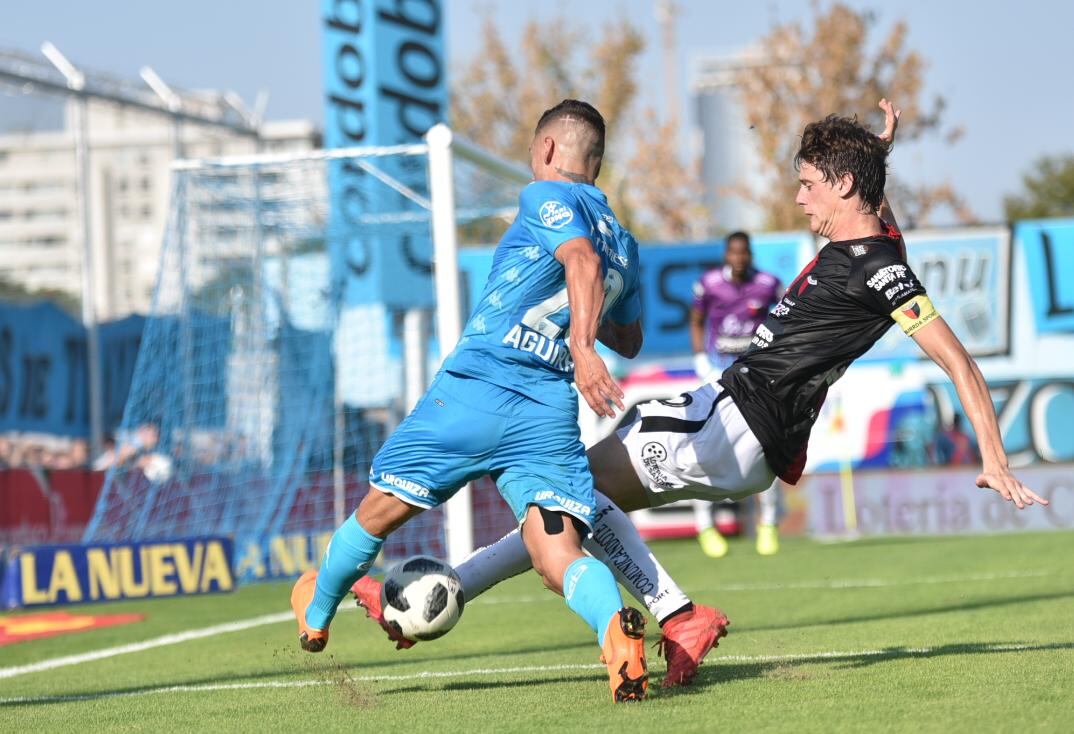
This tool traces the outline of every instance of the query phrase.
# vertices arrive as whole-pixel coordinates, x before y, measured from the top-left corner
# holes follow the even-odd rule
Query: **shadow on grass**
[[[734,681],[759,678],[805,680],[816,677],[812,674],[798,672],[805,665],[841,663],[840,668],[853,669],[890,661],[911,658],[918,659],[944,657],[955,655],[1019,653],[1074,649],[1074,642],[1032,645],[1020,643],[961,643],[919,649],[903,647],[894,647],[869,653],[838,655],[791,655],[769,661],[744,663],[722,662],[716,657],[715,664],[702,667],[692,686],[667,689],[660,688],[661,671],[653,671],[649,690],[650,696],[657,698],[711,694],[715,685]],[[437,691],[468,691],[512,688],[605,680],[605,672],[599,668],[589,672],[531,679],[498,680],[494,679],[459,681],[434,686]],[[378,690],[377,696],[425,692],[433,689],[428,685],[408,685],[404,687]]]
[[[787,655],[768,661],[742,663],[729,661],[703,666],[691,686],[662,690],[661,696],[688,696],[711,693],[718,684],[751,679],[791,680],[802,681],[823,677],[826,672],[816,669],[810,670],[809,666],[838,664],[839,669],[855,669],[897,660],[938,658],[957,655],[1016,654],[1058,650],[1074,650],[1074,642],[1039,644],[1012,643],[957,643],[925,648],[892,647],[866,653],[850,653],[842,655]]]
[[[821,626],[829,626],[925,616],[946,613],[986,609],[1035,602],[1074,598],[1074,590],[1048,593],[1033,594],[987,599],[909,610],[893,610],[889,612],[856,615],[837,619],[820,619],[813,621],[801,621],[783,624],[761,625],[736,625],[731,628],[731,632],[753,632],[787,630]]]
[[[957,643],[925,648],[892,647],[877,651],[839,655],[817,654],[785,655],[765,661],[743,663],[715,658],[714,663],[701,668],[692,686],[672,689],[659,689],[660,671],[654,670],[649,692],[657,698],[711,693],[714,686],[721,683],[758,678],[808,680],[815,675],[804,671],[805,666],[840,664],[841,669],[853,669],[901,659],[923,659],[962,655],[1025,653],[1059,650],[1074,650],[1074,642],[1039,644],[1007,643]],[[309,664],[304,672],[311,674],[317,682],[279,680],[281,687],[338,683],[342,670],[347,689],[364,699],[360,705],[368,705],[382,696],[438,690],[465,691],[515,688],[602,680],[605,674],[600,668],[552,677],[497,679],[488,675],[482,679],[407,685],[402,687],[365,691],[376,684],[354,669],[332,660],[319,664]],[[281,679],[281,670],[267,670],[238,676],[222,675],[178,682],[63,695],[32,697],[0,702],[0,708],[82,702],[141,695],[177,693],[193,689],[227,690],[232,684],[238,686],[264,679]]]
[[[436,686],[436,691],[466,691],[473,690],[519,688],[530,687],[536,685],[548,685],[606,680],[606,673],[601,669],[594,668],[592,672],[580,672],[576,674],[534,679],[471,681],[452,682]],[[430,687],[426,685],[411,685],[404,687],[378,690],[377,696],[383,696],[410,693],[430,692]]]

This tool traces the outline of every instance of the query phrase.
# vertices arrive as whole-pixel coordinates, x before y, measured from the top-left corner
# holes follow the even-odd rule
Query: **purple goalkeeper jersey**
[[[707,332],[706,349],[710,358],[719,362],[720,358],[735,357],[745,352],[757,327],[765,320],[771,307],[778,303],[782,295],[778,278],[771,274],[752,269],[743,283],[735,283],[732,279],[730,267],[725,266],[705,272],[694,288],[694,309],[704,315]]]

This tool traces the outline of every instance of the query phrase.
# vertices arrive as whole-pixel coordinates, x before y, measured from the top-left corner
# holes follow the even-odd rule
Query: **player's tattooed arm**
[[[1021,509],[1035,502],[1044,505],[1049,504],[1014,477],[1009,468],[996,415],[987,385],[976,363],[943,319],[937,316],[913,334],[913,338],[925,353],[946,372],[954,384],[961,403],[976,435],[982,458],[983,470],[976,480],[977,487],[992,489]]]
[[[600,416],[611,418],[615,416],[613,405],[625,410],[622,391],[611,377],[595,346],[604,298],[604,289],[601,262],[588,238],[576,237],[560,245],[555,252],[555,258],[564,265],[570,316],[570,351],[575,367],[575,386],[592,410]]]
[[[597,333],[597,338],[600,342],[620,355],[629,359],[636,357],[640,351],[643,340],[643,335],[640,321],[636,321],[630,324],[619,324],[607,318],[599,327]]]

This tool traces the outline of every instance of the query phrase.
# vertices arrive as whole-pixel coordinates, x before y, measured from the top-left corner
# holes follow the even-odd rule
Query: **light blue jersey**
[[[442,368],[523,393],[541,403],[576,414],[578,402],[570,385],[573,378],[573,364],[568,347],[569,309],[564,267],[553,255],[560,245],[574,238],[588,238],[601,259],[605,296],[603,316],[623,325],[634,322],[640,315],[638,248],[633,236],[619,224],[603,193],[592,185],[543,180],[526,185],[521,194],[518,215],[498,245],[488,282],[453,354],[446,361]]]

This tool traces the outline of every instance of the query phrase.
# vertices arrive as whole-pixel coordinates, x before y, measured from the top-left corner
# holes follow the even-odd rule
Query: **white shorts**
[[[635,471],[649,495],[652,507],[686,499],[718,500],[739,498],[763,491],[772,485],[775,475],[767,463],[761,446],[732,399],[720,385],[706,384],[677,398],[651,401],[638,405],[638,417],[634,422],[619,429],[616,433],[626,448]]]

